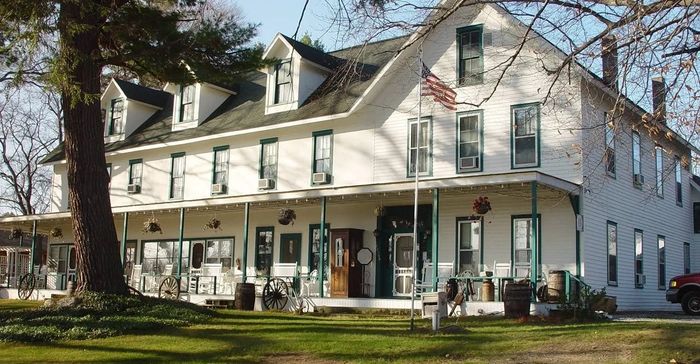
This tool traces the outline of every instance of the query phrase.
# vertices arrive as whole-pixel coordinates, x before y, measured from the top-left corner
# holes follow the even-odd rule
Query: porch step
[[[230,308],[234,306],[234,300],[232,299],[206,299],[204,304],[202,305],[203,307],[216,308],[224,309],[226,308]]]

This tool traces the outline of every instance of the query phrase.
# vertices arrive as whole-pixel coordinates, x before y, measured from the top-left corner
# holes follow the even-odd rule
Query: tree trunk
[[[127,294],[127,288],[124,281],[119,249],[111,208],[106,167],[103,132],[99,99],[100,91],[100,76],[102,71],[96,25],[105,20],[90,2],[68,1],[61,5],[59,17],[59,29],[62,61],[66,63],[68,83],[76,89],[66,86],[62,89],[62,104],[64,112],[65,141],[64,146],[67,163],[67,176],[69,191],[69,201],[77,262],[77,292],[90,291],[119,294]]]

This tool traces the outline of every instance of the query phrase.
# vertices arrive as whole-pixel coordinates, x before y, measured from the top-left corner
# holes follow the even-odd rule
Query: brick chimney
[[[618,81],[618,58],[616,37],[613,35],[606,35],[601,40],[602,51],[601,52],[602,58],[603,82],[609,87],[616,91],[618,90],[617,79]]]
[[[664,78],[659,76],[660,77],[653,77],[651,81],[652,81],[652,93],[653,111],[654,119],[660,122],[665,124],[666,120],[666,96],[667,90]]]

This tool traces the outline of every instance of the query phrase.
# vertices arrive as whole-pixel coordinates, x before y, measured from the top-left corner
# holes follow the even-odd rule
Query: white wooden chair
[[[502,296],[502,293],[505,286],[511,279],[509,278],[504,279],[503,277],[512,277],[511,268],[511,262],[498,263],[494,260],[494,271],[493,276],[498,277],[498,294],[499,300]]]
[[[521,279],[529,278],[530,276],[531,265],[528,263],[515,263],[514,266],[514,276],[518,278],[523,278]]]
[[[422,279],[418,288],[422,288],[426,291],[432,291],[432,280],[434,265],[430,262],[424,264],[422,271]],[[439,282],[446,280],[454,276],[454,262],[438,262],[438,272],[437,277]]]
[[[190,268],[188,280],[189,280],[189,285],[188,289],[191,295],[193,293],[197,294],[199,293],[198,284],[200,277],[202,274],[202,269],[200,268]]]
[[[218,263],[216,264],[203,264],[202,269],[202,276],[200,279],[200,293],[209,294],[214,294],[215,290],[218,294],[218,289],[215,289],[215,283],[217,287],[221,281],[222,263]]]
[[[301,294],[310,297],[319,297],[318,271],[314,270],[309,273],[307,280],[302,281]],[[324,288],[324,295],[328,296],[329,292],[329,288],[328,281],[324,280],[323,284]]]
[[[142,289],[141,285],[142,273],[142,265],[138,264],[139,265],[134,265],[131,271],[130,284],[132,287],[140,291]]]

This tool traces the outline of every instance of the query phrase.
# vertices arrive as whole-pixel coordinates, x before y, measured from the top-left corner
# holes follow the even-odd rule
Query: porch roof
[[[322,197],[331,198],[352,195],[360,195],[382,193],[413,192],[414,182],[411,178],[403,182],[392,182],[362,185],[344,186],[328,186],[324,188],[311,188],[286,192],[262,192],[248,195],[215,197],[193,200],[122,206],[116,206],[112,208],[113,214],[178,209],[183,208],[187,209],[214,208],[247,203],[272,203],[281,201],[318,199]],[[569,181],[536,171],[518,171],[518,172],[439,178],[426,177],[420,181],[420,190],[437,189],[453,189],[502,185],[523,184],[533,182],[568,193],[578,195],[580,185]],[[0,226],[20,225],[29,223],[33,221],[45,221],[70,219],[70,211],[63,212],[7,217],[0,218]]]

